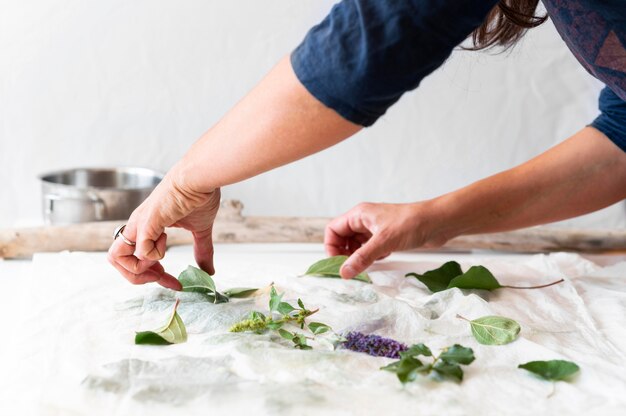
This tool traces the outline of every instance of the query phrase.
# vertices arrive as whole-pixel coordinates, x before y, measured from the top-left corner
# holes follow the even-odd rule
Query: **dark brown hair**
[[[513,46],[524,34],[527,29],[536,27],[543,23],[547,20],[547,15],[539,16],[535,14],[539,0],[501,0],[489,13],[482,25],[475,30],[471,35],[473,47],[464,48],[470,50],[480,50],[498,46],[502,47],[506,50]]]

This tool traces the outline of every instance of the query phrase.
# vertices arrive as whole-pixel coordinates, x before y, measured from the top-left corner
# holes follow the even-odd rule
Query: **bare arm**
[[[488,178],[434,200],[433,205],[442,211],[442,222],[435,232],[444,234],[450,238],[457,235],[504,231],[557,221],[570,218],[601,209],[626,198],[626,154],[595,128],[586,127],[565,141],[533,159],[519,166]]]
[[[293,72],[289,58],[285,57],[258,85],[221,120],[201,137],[172,169],[145,202],[133,212],[123,233],[126,238],[137,243],[131,247],[118,238],[109,249],[109,261],[122,275],[135,284],[154,282],[175,289],[181,289],[177,279],[165,272],[158,261],[164,256],[166,243],[165,227],[178,226],[192,231],[194,238],[194,252],[197,264],[212,275],[215,271],[213,261],[212,227],[219,205],[219,188],[248,178],[299,159],[329,147],[359,131],[361,127],[347,121],[315,99],[301,84]]]
[[[537,157],[521,165],[432,200],[408,204],[361,204],[331,222],[326,230],[325,241],[327,252],[331,255],[343,254],[351,256],[342,268],[342,277],[350,278],[364,270],[376,260],[394,251],[423,247],[438,247],[450,239],[460,235],[504,231],[566,219],[603,208],[626,198],[626,154],[598,130],[588,127]]]
[[[206,192],[218,187],[238,182],[320,151],[337,143],[359,131],[361,127],[346,120],[314,98],[300,83],[293,71],[288,57],[285,57],[259,84],[220,121],[197,141],[176,167],[185,180],[195,191]]]

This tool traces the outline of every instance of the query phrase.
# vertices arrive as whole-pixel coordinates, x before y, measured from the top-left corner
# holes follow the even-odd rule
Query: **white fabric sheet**
[[[267,295],[214,306],[195,294],[173,292],[153,285],[131,286],[106,263],[105,254],[65,253],[36,255],[32,264],[10,278],[8,262],[0,263],[0,275],[10,301],[3,309],[5,335],[1,357],[0,414],[77,415],[170,415],[174,414],[337,415],[418,414],[422,415],[581,414],[604,415],[623,414],[626,407],[626,262],[603,268],[574,254],[520,256],[485,254],[397,254],[371,268],[374,284],[299,276],[310,264],[324,256],[320,245],[244,245],[217,247],[215,279],[219,290],[239,286],[266,286],[272,281],[289,302],[301,297],[307,306],[321,309],[314,319],[331,325],[336,331],[356,330],[391,337],[409,344],[423,342],[435,350],[457,343],[473,348],[477,360],[465,369],[465,380],[460,384],[424,379],[403,387],[392,373],[378,370],[391,360],[343,350],[333,351],[322,344],[311,351],[294,350],[288,342],[270,334],[228,333],[228,328],[250,310],[267,311]],[[489,267],[503,284],[530,285],[566,278],[563,284],[539,290],[462,291],[454,289],[432,294],[417,280],[404,278],[406,271],[424,272],[454,258],[465,268],[478,263]],[[503,315],[517,320],[523,329],[518,340],[505,346],[482,346],[472,338],[468,324],[456,318],[456,313],[471,319],[486,315]],[[167,315],[177,295],[181,300],[179,311],[190,335],[187,343],[169,346],[134,346],[134,331],[158,328]],[[568,359],[580,364],[581,372],[571,383],[559,382],[551,398],[553,385],[516,368],[519,363],[546,359]],[[163,265],[175,275],[194,261],[189,247],[170,252]]]

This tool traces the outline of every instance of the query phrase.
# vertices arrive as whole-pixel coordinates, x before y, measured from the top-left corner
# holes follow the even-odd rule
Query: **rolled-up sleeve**
[[[303,41],[292,53],[291,62],[297,77],[313,96],[351,122],[365,126],[371,125],[406,92],[418,87],[422,79],[439,67],[448,57],[453,49],[481,24],[490,10],[497,4],[498,0],[344,0],[334,6],[328,16],[319,24],[310,30]]]
[[[616,95],[609,87],[605,87],[600,93],[599,102],[599,108],[601,113],[590,125],[603,133],[620,148],[626,152],[626,102]]]

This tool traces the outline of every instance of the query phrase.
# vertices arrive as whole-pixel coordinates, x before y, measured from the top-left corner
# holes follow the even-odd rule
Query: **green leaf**
[[[467,365],[473,362],[475,358],[473,351],[471,348],[464,347],[458,344],[456,344],[451,347],[444,349],[443,352],[439,355],[439,359],[451,364],[460,364]]]
[[[551,360],[547,361],[533,361],[518,365],[518,368],[522,368],[535,374],[544,379],[554,381],[564,381],[569,379],[580,370],[579,366],[573,362],[564,360]]]
[[[295,347],[304,350],[308,350],[313,348],[308,345],[307,344],[307,339],[304,335],[300,334],[295,334],[295,336],[293,339],[293,341],[295,345]]]
[[[291,341],[294,339],[295,335],[292,333],[286,330],[282,329],[278,329],[279,335],[283,338]]]
[[[188,268],[181,273],[178,278],[182,286],[182,291],[187,292],[192,292],[204,294],[208,300],[214,303],[225,303],[229,301],[228,297],[216,291],[215,283],[209,274],[198,268],[189,265]]]
[[[186,342],[187,336],[185,325],[177,312],[179,301],[178,299],[175,304],[171,315],[166,324],[160,329],[153,331],[149,331],[137,332],[135,338],[135,344],[165,345]]]
[[[413,357],[407,357],[381,368],[383,370],[395,373],[399,380],[404,384],[414,381],[416,378],[419,373],[427,374],[430,370],[430,365],[424,366],[422,362],[418,359]]]
[[[485,316],[468,322],[470,322],[472,333],[478,342],[485,345],[501,345],[509,343],[513,341],[517,338],[521,328],[517,322],[509,318],[497,316]]]
[[[463,378],[463,371],[459,365],[444,361],[439,361],[433,365],[433,371],[441,377],[451,379],[458,382],[461,382]]]
[[[468,271],[461,275],[456,277],[449,283],[448,288],[456,287],[462,289],[471,289],[494,290],[502,287],[490,271],[483,266],[473,266]]]
[[[224,290],[224,295],[225,295],[230,298],[246,298],[251,296],[257,292],[259,288],[232,288],[225,291]]]
[[[209,274],[198,268],[189,265],[186,270],[182,271],[178,278],[183,288],[183,292],[212,293],[216,291],[215,283]]]
[[[408,348],[406,351],[400,352],[400,356],[403,357],[413,357],[421,355],[426,356],[432,356],[432,352],[431,351],[425,344],[421,343],[417,344],[415,344]]]
[[[278,294],[274,286],[272,286],[270,290],[270,299],[269,306],[270,312],[274,312],[278,310],[279,305],[280,305],[283,294]]]
[[[248,316],[249,319],[260,320],[264,321],[266,318],[266,317],[263,313],[256,311],[251,311]]]
[[[331,328],[331,327],[325,324],[317,322],[312,322],[308,324],[308,327],[314,335],[318,335],[327,332],[332,329]]]
[[[422,275],[415,273],[407,273],[404,277],[415,277],[427,286],[433,292],[437,292],[452,288],[489,290],[489,291],[501,288],[520,289],[536,289],[548,287],[563,282],[564,279],[541,285],[524,287],[507,285],[501,285],[490,271],[483,266],[473,266],[467,272],[463,273],[458,263],[451,261],[446,263],[437,269],[431,270],[426,272]]]
[[[469,364],[474,361],[473,351],[469,348],[456,344],[451,347],[445,348],[439,356],[433,358],[432,364],[424,364],[416,357],[420,355],[432,357],[432,351],[425,345],[421,343],[412,346],[407,350],[400,353],[400,360],[381,368],[383,370],[394,372],[403,384],[415,380],[418,374],[426,376],[433,373],[441,379],[451,379],[458,382],[462,381],[463,377],[463,372],[459,364]]]
[[[428,271],[421,275],[414,273],[409,273],[404,276],[407,277],[411,276],[416,278],[421,282],[426,285],[431,292],[439,292],[448,289],[448,286],[454,278],[462,274],[462,270],[459,264],[454,261],[450,261],[436,269]]]
[[[229,302],[229,298],[226,296],[218,292],[214,292],[216,293],[207,293],[203,294],[209,302],[217,304],[220,303],[225,303]]]
[[[286,302],[280,302],[277,307],[277,311],[281,314],[283,315],[287,315],[291,312],[295,310],[296,310],[293,306]]]
[[[135,344],[142,345],[171,345],[172,343],[168,341],[155,332],[149,331],[144,331],[140,332],[136,332],[135,339]]]
[[[324,259],[317,262],[310,266],[304,275],[313,275],[323,277],[341,278],[339,271],[341,267],[348,257],[343,255],[341,256],[336,256]],[[371,283],[371,280],[367,274],[368,273],[363,272],[354,277],[353,279],[368,283]]]
[[[272,321],[274,320],[267,322],[267,328],[274,330],[278,330],[279,329],[283,326],[284,322],[280,321]]]
[[[297,302],[299,306],[302,310],[305,310],[306,309],[301,299],[299,298],[298,298]]]

